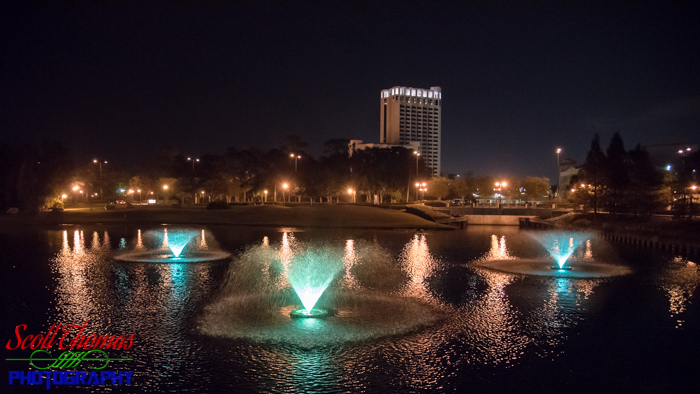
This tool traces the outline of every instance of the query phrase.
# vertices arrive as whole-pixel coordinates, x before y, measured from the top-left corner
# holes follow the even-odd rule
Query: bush
[[[63,200],[59,194],[53,194],[51,195],[46,197],[40,207],[40,209],[45,210],[56,208],[64,208],[64,205]]]
[[[230,205],[225,201],[215,201],[211,202],[207,205],[206,209],[211,210],[219,210],[230,209]]]

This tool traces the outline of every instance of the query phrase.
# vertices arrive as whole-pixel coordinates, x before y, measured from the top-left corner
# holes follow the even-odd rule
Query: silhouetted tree
[[[606,163],[606,159],[600,147],[600,141],[599,136],[596,132],[593,139],[583,167],[579,177],[586,186],[582,188],[580,193],[578,193],[579,198],[584,202],[593,208],[595,217],[597,215],[600,201],[604,193],[606,182],[605,177]]]
[[[605,198],[607,208],[610,213],[614,215],[624,210],[625,196],[628,190],[629,182],[627,156],[621,136],[617,131],[612,137],[606,152],[606,156],[604,162],[604,168],[605,174],[604,181],[607,192]]]
[[[446,197],[450,194],[452,181],[444,177],[432,177],[428,183],[428,195],[432,196],[437,197],[439,201]]]
[[[545,177],[536,177],[528,176],[522,181],[522,186],[527,197],[529,197],[533,204],[534,204],[536,200],[548,194],[550,190],[550,180]]]
[[[628,200],[627,204],[629,211],[635,215],[649,215],[662,205],[661,195],[662,176],[656,169],[652,162],[648,152],[639,145],[628,153],[629,160],[628,171],[629,184],[627,196]]]

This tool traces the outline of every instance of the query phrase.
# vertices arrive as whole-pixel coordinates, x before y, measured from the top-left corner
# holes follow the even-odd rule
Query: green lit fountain
[[[329,312],[320,308],[314,308],[318,300],[344,266],[343,256],[332,248],[309,249],[293,257],[289,263],[286,274],[288,281],[301,301],[303,308],[295,309],[290,312],[292,318],[318,318],[327,316]]]

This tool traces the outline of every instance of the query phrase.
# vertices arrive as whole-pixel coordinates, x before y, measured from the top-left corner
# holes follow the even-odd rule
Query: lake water
[[[109,350],[109,357],[132,359],[110,362],[106,370],[134,371],[131,386],[52,386],[50,390],[112,392],[447,392],[690,392],[698,389],[697,376],[700,363],[700,309],[698,305],[700,274],[696,263],[677,256],[628,247],[593,238],[576,252],[600,262],[631,267],[630,275],[595,279],[558,278],[510,274],[476,267],[473,262],[483,258],[502,258],[504,244],[508,256],[527,258],[547,255],[544,249],[518,228],[479,226],[457,231],[347,230],[191,226],[198,231],[207,230],[209,246],[232,253],[235,258],[224,262],[187,264],[134,263],[113,261],[113,255],[135,248],[141,232],[163,230],[158,226],[67,226],[48,229],[1,229],[3,315],[1,328],[3,343],[15,343],[15,326],[26,323],[26,334],[45,334],[53,323],[84,324],[95,334],[135,334],[130,350]],[[359,269],[342,271],[328,292],[341,295],[320,300],[333,309],[333,302],[343,302],[327,320],[309,323],[290,320],[283,304],[276,315],[256,316],[251,304],[266,302],[265,291],[276,286],[290,298],[282,267],[256,266],[251,253],[266,244],[281,250],[293,243],[297,252],[318,244],[344,251],[347,262],[356,259]],[[30,370],[29,362],[6,360],[30,356],[31,349],[5,350],[3,392],[46,391],[45,387],[8,386],[8,370]],[[240,316],[227,312],[240,306]],[[87,370],[85,363],[73,369]]]

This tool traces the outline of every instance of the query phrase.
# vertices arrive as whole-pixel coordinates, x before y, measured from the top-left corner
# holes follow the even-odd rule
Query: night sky
[[[640,143],[700,143],[700,7],[692,2],[598,2],[594,5],[570,2],[533,2],[527,6],[505,1],[454,3],[405,1],[394,5],[354,2],[285,4],[256,2],[158,6],[134,1],[132,6],[54,5],[50,2],[0,6],[0,139],[13,142],[35,142],[45,139],[61,139],[79,156],[130,161],[173,143],[184,155],[219,154],[227,147],[280,147],[284,135],[297,134],[310,143],[312,155],[321,156],[323,142],[334,137],[379,142],[379,90],[399,85],[426,88],[440,85],[443,90],[443,172],[501,175],[555,176],[556,147],[563,147],[563,156],[583,161],[594,133],[599,132],[605,147],[614,131],[620,131],[628,149]]]

